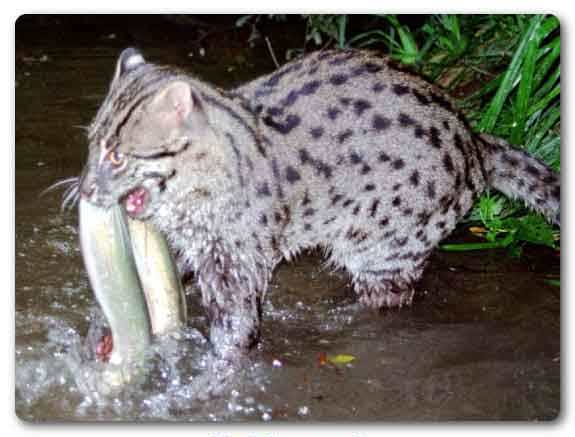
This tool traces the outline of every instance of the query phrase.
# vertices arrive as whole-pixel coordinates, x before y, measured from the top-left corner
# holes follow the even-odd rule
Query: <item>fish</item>
[[[132,251],[145,297],[151,324],[152,333],[157,336],[176,332],[187,323],[187,312],[185,295],[183,286],[165,237],[152,224],[127,217]]]
[[[128,217],[120,205],[105,209],[94,205],[81,197],[79,201],[80,246],[91,287],[110,327],[111,337],[105,336],[105,351],[112,350],[109,356],[102,357],[99,348],[94,355],[107,364],[101,386],[107,391],[134,381],[140,375],[145,364],[145,357],[154,337],[177,333],[187,322],[187,311],[184,290],[166,239],[152,224]]]
[[[129,231],[123,211],[120,206],[104,209],[96,206],[81,198],[79,202],[79,231],[81,252],[91,287],[111,330],[113,348],[102,376],[102,385],[111,390],[135,381],[136,377],[142,373],[146,353],[152,342],[151,323],[145,298],[131,247]]]

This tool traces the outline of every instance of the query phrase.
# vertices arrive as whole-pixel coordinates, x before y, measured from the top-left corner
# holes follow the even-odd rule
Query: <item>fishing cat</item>
[[[558,225],[560,218],[560,177],[538,160],[490,135],[475,135],[444,92],[374,52],[354,49],[319,51],[289,63],[274,72],[232,90],[222,90],[174,68],[147,63],[139,51],[129,48],[121,53],[108,94],[91,125],[89,133],[89,158],[81,179],[80,192],[85,199],[103,207],[121,202],[130,216],[151,222],[162,231],[179,255],[182,269],[194,272],[210,322],[210,338],[220,356],[231,356],[257,343],[263,302],[271,273],[280,260],[289,259],[306,247],[323,246],[331,264],[348,270],[360,303],[371,308],[408,306],[429,255],[440,240],[447,236],[471,207],[475,197],[489,186],[522,200]]]

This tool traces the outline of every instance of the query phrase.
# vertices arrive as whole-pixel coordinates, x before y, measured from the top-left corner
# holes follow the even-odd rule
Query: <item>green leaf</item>
[[[345,36],[346,32],[347,20],[347,15],[340,15],[338,18],[337,22],[338,26],[338,42],[339,48],[344,48],[346,44],[345,41],[346,37]]]
[[[326,360],[333,364],[338,365],[342,365],[350,363],[356,359],[356,357],[352,355],[346,354],[336,354],[338,355],[328,356]]]
[[[488,132],[492,131],[498,117],[503,107],[505,101],[515,86],[520,76],[520,71],[521,67],[529,41],[534,38],[540,24],[544,17],[541,15],[537,15],[530,20],[528,28],[524,33],[519,45],[505,74],[498,90],[495,96],[478,126],[479,131],[484,132]]]
[[[516,229],[515,239],[535,244],[544,245],[553,248],[555,244],[553,227],[539,214],[531,213],[523,217],[507,219],[504,220],[504,226]]]

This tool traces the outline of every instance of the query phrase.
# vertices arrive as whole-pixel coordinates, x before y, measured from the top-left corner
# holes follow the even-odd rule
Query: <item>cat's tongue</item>
[[[131,216],[137,216],[143,212],[146,206],[149,196],[148,192],[145,188],[139,187],[127,194],[124,201],[125,205],[126,212]]]

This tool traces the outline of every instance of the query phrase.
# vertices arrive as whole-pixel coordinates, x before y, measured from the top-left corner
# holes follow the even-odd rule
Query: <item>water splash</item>
[[[214,356],[206,339],[200,332],[192,328],[186,328],[176,335],[166,336],[157,339],[150,350],[144,379],[139,383],[126,387],[120,392],[110,395],[102,394],[97,388],[97,381],[106,364],[87,361],[82,358],[83,338],[76,329],[61,319],[51,316],[38,316],[17,314],[17,332],[27,340],[16,347],[16,412],[23,420],[36,421],[48,420],[165,421],[212,421],[231,420],[260,415],[262,410],[249,403],[254,391],[265,390],[266,378],[260,363],[248,361],[233,365]],[[248,403],[242,403],[239,396],[243,391],[247,393]],[[38,411],[43,411],[43,416],[38,416]]]

